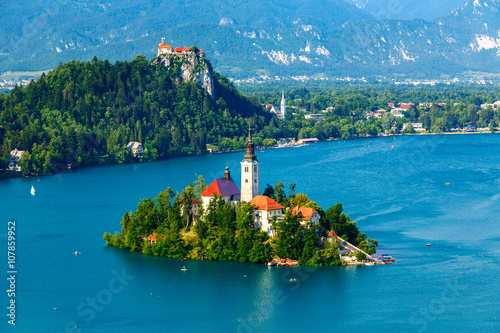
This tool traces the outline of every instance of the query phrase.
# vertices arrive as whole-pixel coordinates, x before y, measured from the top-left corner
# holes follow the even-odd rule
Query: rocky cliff
[[[203,53],[197,52],[175,52],[158,55],[156,59],[157,63],[177,71],[180,78],[185,82],[194,81],[213,98],[215,98],[213,75],[213,70],[209,61],[204,58]]]

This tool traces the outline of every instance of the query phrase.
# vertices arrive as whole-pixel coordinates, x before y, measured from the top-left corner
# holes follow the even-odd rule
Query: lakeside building
[[[8,166],[9,170],[18,171],[22,171],[22,169],[20,165],[19,166],[19,161],[22,156],[23,151],[19,150],[17,148],[13,150],[10,153],[9,165]]]
[[[315,138],[304,138],[306,139],[302,139],[298,140],[298,144],[304,144],[315,143],[319,142],[319,139]]]
[[[135,157],[142,157],[144,150],[143,145],[139,142],[129,142],[127,145],[127,149],[129,149],[134,156]]]
[[[423,123],[411,123],[411,124],[415,131],[418,132],[426,131],[424,127],[423,129]],[[408,126],[410,123],[404,123],[402,129],[403,130],[405,130]]]

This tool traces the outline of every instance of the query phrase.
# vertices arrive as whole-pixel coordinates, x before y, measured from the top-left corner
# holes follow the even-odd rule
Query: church
[[[209,206],[210,201],[215,195],[219,196],[227,203],[249,202],[254,204],[256,210],[255,217],[255,228],[260,229],[272,235],[271,225],[272,217],[276,216],[279,222],[282,218],[282,210],[284,207],[272,199],[268,197],[260,195],[260,169],[259,162],[255,154],[255,148],[252,140],[251,129],[249,128],[245,154],[241,163],[241,193],[231,176],[228,166],[226,166],[224,177],[215,179],[201,195],[204,212],[206,212]]]

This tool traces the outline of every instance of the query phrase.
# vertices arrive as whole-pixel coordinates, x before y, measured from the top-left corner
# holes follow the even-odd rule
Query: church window
[[[245,172],[249,172],[249,168],[247,167],[245,167]]]
[[[257,179],[254,179],[254,183],[257,183]]]
[[[254,171],[256,174],[257,170],[257,166],[254,166]]]
[[[245,183],[248,183],[248,179],[245,179]]]

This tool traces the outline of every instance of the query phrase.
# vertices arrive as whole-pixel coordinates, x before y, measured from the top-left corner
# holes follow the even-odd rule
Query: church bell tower
[[[284,90],[282,90],[281,108],[281,112],[283,119],[285,119],[286,109],[286,102],[284,94]]]
[[[254,150],[254,144],[252,140],[250,125],[249,130],[248,137],[246,145],[246,152],[243,160],[241,163],[241,202],[248,202],[260,194],[259,162],[256,157]]]

